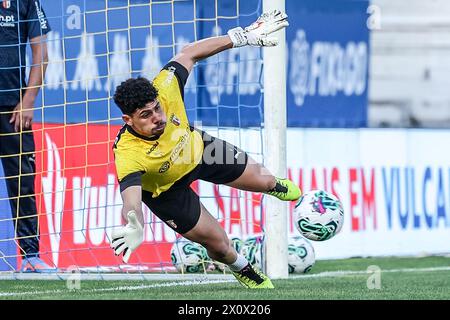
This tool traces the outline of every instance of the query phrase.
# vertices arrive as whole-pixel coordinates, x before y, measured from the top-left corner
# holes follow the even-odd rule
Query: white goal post
[[[286,156],[286,128],[287,124],[286,97],[286,31],[283,29],[275,33],[279,41],[278,47],[263,48],[264,96],[264,130],[265,142],[264,146],[265,162],[266,167],[276,176],[281,177],[285,177],[287,173]],[[266,214],[265,237],[266,244],[265,247],[265,269],[269,277],[275,279],[288,277],[288,252],[287,220],[288,209],[287,202],[283,202],[273,197],[267,197],[265,206]],[[266,12],[276,9],[285,12],[285,0],[263,0],[263,11]]]

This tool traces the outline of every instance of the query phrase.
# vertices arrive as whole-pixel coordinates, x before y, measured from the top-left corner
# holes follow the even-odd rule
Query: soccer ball
[[[289,273],[306,273],[310,271],[313,266],[315,262],[315,252],[313,247],[311,243],[305,238],[301,236],[297,236],[290,238],[288,248],[288,269]]]
[[[296,226],[301,235],[311,240],[318,241],[322,241],[330,239],[341,230],[344,218],[344,214],[342,205],[338,198],[328,192],[321,190],[313,190],[302,195],[298,201],[294,211]]]
[[[262,269],[262,259],[263,241],[263,237],[261,236],[252,236],[254,237],[249,237],[243,244],[241,251],[242,255],[248,260],[251,265],[258,267],[256,268]]]
[[[206,269],[207,265],[205,262],[209,259],[207,253],[206,249],[202,246],[198,244],[191,241],[185,239],[179,238],[173,245],[171,249],[171,259],[173,264],[178,272],[185,273],[191,273],[202,272]]]
[[[236,237],[232,237],[231,239],[231,243],[234,249],[239,253],[241,253],[242,248],[244,243],[240,238]]]

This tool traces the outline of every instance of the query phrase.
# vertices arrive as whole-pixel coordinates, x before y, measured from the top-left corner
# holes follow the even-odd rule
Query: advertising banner
[[[414,255],[440,253],[450,253],[450,152],[445,148],[437,147],[436,141],[447,141],[450,137],[450,131],[441,130],[368,130],[296,130],[288,131],[288,167],[291,176],[305,191],[318,188],[332,192],[340,198],[344,206],[345,218],[343,229],[339,235],[328,241],[313,243],[318,257],[337,258],[363,256]]]
[[[444,148],[436,148],[430,141],[445,141],[450,138],[450,132],[435,130],[345,130],[289,129],[288,134],[288,176],[305,191],[324,188],[339,197],[344,207],[344,224],[340,234],[325,242],[313,242],[318,259],[342,258],[358,256],[372,256],[438,254],[450,253],[450,152]],[[35,126],[35,138],[37,146],[37,168],[42,168],[37,176],[36,185],[41,235],[41,256],[62,268],[74,265],[96,268],[121,265],[120,259],[114,256],[109,244],[112,228],[123,223],[121,216],[121,199],[113,162],[112,143],[120,126],[80,125],[61,126],[56,125]],[[250,236],[263,234],[264,225],[264,198],[261,194],[242,191],[202,182],[192,184],[207,209],[216,217],[229,235],[245,239]],[[157,218],[144,206],[146,224],[144,232],[145,241],[131,261],[145,270],[163,266],[163,261],[170,264],[170,249],[177,235]],[[220,137],[255,155],[256,160],[262,161],[259,132],[250,130],[242,132],[221,130]],[[0,187],[2,211],[2,254],[13,255],[15,251],[13,223],[10,219],[4,184]],[[297,235],[293,212],[295,203],[290,203],[288,234]],[[2,269],[7,270],[16,261],[9,261],[9,266],[3,261]],[[216,129],[205,129],[217,137]]]
[[[344,224],[340,233],[328,241],[313,242],[317,259],[343,258],[361,256],[415,255],[450,253],[450,152],[444,148],[436,148],[430,141],[450,139],[450,132],[435,130],[343,130],[289,129],[288,134],[288,176],[305,191],[316,189],[324,189],[338,196],[344,207]],[[41,248],[44,257],[60,267],[75,265],[94,268],[120,266],[121,262],[113,253],[109,246],[110,235],[113,227],[121,225],[121,199],[113,162],[112,143],[120,127],[74,125],[70,126],[46,125],[44,129],[36,125],[37,167],[43,169],[37,178],[38,206],[40,214]],[[264,233],[264,197],[258,193],[247,192],[197,181],[193,186],[205,206],[219,221],[229,235],[243,239]],[[154,270],[170,264],[170,249],[177,235],[144,207],[146,223],[144,234],[145,241],[130,261],[143,270]],[[259,132],[251,131],[231,131],[221,131],[220,137],[241,147],[252,154],[261,149]],[[291,236],[298,235],[293,214],[295,202],[289,208],[288,231]],[[205,129],[216,136],[216,129]],[[255,156],[259,162],[263,157]]]
[[[113,227],[118,227],[124,224],[121,214],[122,202],[114,165],[112,145],[120,126],[81,125],[60,126],[56,125],[35,126],[35,137],[37,150],[36,165],[43,171],[37,176],[38,206],[40,210],[41,255],[63,269],[72,265],[95,268],[118,266],[122,263],[110,248],[110,238]],[[243,193],[233,189],[197,183],[192,186],[201,197],[210,198],[205,203],[227,232],[238,236],[262,233],[261,194]],[[141,263],[139,270],[146,270],[170,266],[170,249],[177,236],[172,230],[163,223],[144,206],[144,212],[146,224],[144,230],[144,244],[137,250],[130,263]],[[229,141],[235,142],[240,137],[231,131],[226,134]],[[255,132],[246,135],[249,142],[256,138]],[[253,143],[254,150],[261,147]]]
[[[293,18],[289,20],[290,25],[286,30],[288,49],[287,90],[288,126],[293,127],[367,127],[367,122],[369,46],[369,30],[366,26],[368,1],[328,0],[314,1],[316,0],[296,1],[286,1],[287,14],[292,13]]]
[[[203,1],[177,1],[173,3],[165,1],[134,1],[128,6],[129,1],[77,0],[64,1],[61,6],[56,6],[49,0],[41,0],[53,31],[48,36],[49,62],[45,80],[46,86],[37,100],[41,104],[36,108],[35,121],[59,123],[83,123],[87,122],[120,124],[120,112],[112,100],[116,86],[129,77],[143,76],[152,79],[167,62],[187,44],[197,39],[226,34],[227,30],[239,26],[245,27],[257,19],[262,9],[260,0],[232,1],[214,1],[212,6]],[[369,31],[366,26],[368,1],[334,0],[311,0],[301,1],[287,0],[286,7],[290,25],[286,30],[287,53],[287,93],[288,127],[363,127],[367,125],[367,104],[369,49]],[[189,118],[209,126],[258,127],[264,122],[262,49],[250,46],[223,52],[198,63],[191,74],[185,89],[185,100]]]

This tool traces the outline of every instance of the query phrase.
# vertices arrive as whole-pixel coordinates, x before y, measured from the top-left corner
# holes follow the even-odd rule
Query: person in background
[[[0,4],[0,156],[5,175],[5,179],[11,206],[16,237],[22,259],[21,272],[52,272],[57,270],[42,261],[39,256],[39,230],[35,194],[35,147],[32,129],[33,111],[36,97],[43,82],[46,69],[47,57],[46,35],[51,29],[39,0],[14,0],[8,1],[2,0]],[[32,55],[29,77],[27,82],[25,77],[26,63],[26,43],[30,44]]]

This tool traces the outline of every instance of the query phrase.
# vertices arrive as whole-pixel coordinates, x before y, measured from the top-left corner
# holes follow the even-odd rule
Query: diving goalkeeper
[[[287,15],[276,10],[262,15],[253,23],[244,29],[239,27],[229,30],[225,36],[207,38],[188,45],[167,64],[152,82],[141,77],[124,81],[115,89],[114,100],[123,113],[122,117],[125,123],[114,142],[115,163],[123,202],[122,214],[128,224],[113,231],[111,245],[116,255],[123,254],[123,261],[127,263],[131,254],[143,241],[143,224],[142,201],[146,204],[157,216],[176,232],[188,239],[204,246],[211,258],[228,265],[233,274],[242,285],[249,288],[274,288],[269,278],[253,266],[231,246],[227,235],[219,223],[201,203],[198,196],[189,186],[197,179],[249,191],[265,193],[286,201],[297,200],[301,194],[300,189],[290,180],[275,177],[264,167],[252,159],[241,149],[191,126],[187,118],[183,98],[185,85],[190,72],[196,62],[228,49],[244,46],[276,46],[278,41],[269,34],[288,26]]]

